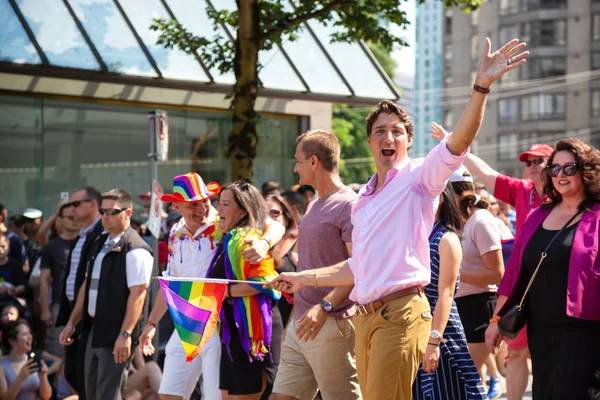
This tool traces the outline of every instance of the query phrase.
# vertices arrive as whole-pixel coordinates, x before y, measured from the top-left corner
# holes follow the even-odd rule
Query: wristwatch
[[[120,333],[120,337],[121,336],[127,339],[127,338],[131,337],[131,333],[130,332],[126,330],[122,330]]]
[[[442,335],[437,331],[436,330],[432,330],[430,333],[429,337],[435,340],[439,340],[443,343],[447,343],[447,339],[444,339]]]
[[[331,302],[324,300],[323,299],[320,303],[321,306],[324,312],[325,311],[327,313],[331,313],[333,310],[333,306]]]

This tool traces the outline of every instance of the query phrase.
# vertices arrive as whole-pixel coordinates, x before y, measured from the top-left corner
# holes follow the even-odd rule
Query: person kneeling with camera
[[[0,360],[0,398],[8,400],[33,400],[39,397],[43,400],[49,400],[52,395],[52,389],[47,376],[48,368],[41,358],[41,353],[32,351],[32,345],[33,339],[29,325],[26,321],[20,320],[8,324],[7,328],[3,333],[2,342],[6,356]]]

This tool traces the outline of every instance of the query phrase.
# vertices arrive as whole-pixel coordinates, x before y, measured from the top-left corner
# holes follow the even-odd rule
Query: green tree
[[[253,161],[255,157],[258,140],[256,129],[258,115],[255,109],[255,103],[260,90],[258,75],[260,67],[258,59],[259,50],[267,50],[288,40],[295,40],[306,22],[312,20],[336,25],[341,30],[331,36],[333,42],[348,42],[360,40],[379,44],[389,51],[396,45],[407,45],[402,39],[390,33],[388,26],[393,23],[405,29],[408,24],[405,13],[399,7],[401,0],[236,0],[237,7],[236,11],[216,10],[210,4],[206,11],[214,26],[215,36],[210,38],[196,36],[174,20],[156,19],[150,28],[160,32],[158,43],[168,48],[178,48],[190,54],[201,57],[210,69],[216,66],[222,73],[233,71],[236,79],[232,92],[232,128],[229,138],[228,155],[231,161],[232,179],[242,179],[251,180]],[[476,10],[484,0],[440,0],[447,6],[461,6],[466,10]],[[221,31],[220,26],[229,26],[235,33],[234,43]],[[422,3],[426,0],[415,0]]]

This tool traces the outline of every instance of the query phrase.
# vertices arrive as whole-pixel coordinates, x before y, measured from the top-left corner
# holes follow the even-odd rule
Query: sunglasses
[[[538,165],[542,164],[545,160],[544,158],[537,158],[533,160],[527,160],[525,163],[527,167],[531,167],[532,164]]]
[[[272,209],[268,211],[269,216],[274,219],[279,217],[282,213],[280,210],[274,209]]]
[[[84,202],[90,202],[93,200],[91,199],[85,199],[83,200],[70,202],[68,205],[69,207],[73,207],[76,208]]]
[[[102,215],[106,214],[110,216],[113,216],[118,214],[122,212],[128,210],[126,209],[118,209],[120,208],[107,209],[99,208],[99,213]]]
[[[546,167],[548,175],[551,177],[555,177],[559,176],[561,170],[565,176],[571,176],[575,175],[579,168],[576,162],[570,162],[563,165],[553,164]]]

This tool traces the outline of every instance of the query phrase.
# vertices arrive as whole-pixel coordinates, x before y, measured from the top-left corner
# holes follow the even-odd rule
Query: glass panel
[[[0,192],[4,194],[0,201],[9,209],[10,216],[20,213],[27,207],[40,207],[39,201],[41,174],[41,147],[42,143],[41,128],[41,115],[40,100],[16,97],[0,96],[0,149],[2,149],[2,157],[0,157]],[[58,193],[53,203],[56,204],[59,198]]]
[[[600,40],[600,14],[596,13],[592,15],[592,40],[596,41]]]
[[[592,100],[591,102],[592,108],[591,112],[593,117],[597,117],[600,116],[600,91],[598,90],[593,90],[591,93]]]
[[[119,2],[142,40],[148,48],[165,78],[200,81],[208,81],[208,78],[197,61],[193,56],[176,49],[167,49],[163,46],[156,43],[160,33],[152,31],[149,28],[152,23],[154,18],[162,18],[170,21],[169,15],[159,0],[128,0]]]
[[[331,21],[327,25],[318,23],[310,20],[309,25],[326,50],[330,55],[354,91],[357,96],[392,99],[396,97],[379,74],[377,70],[367,55],[360,46],[359,43],[330,43],[331,39],[331,35],[341,30],[333,25]],[[306,63],[306,56],[301,64]],[[297,61],[296,65],[300,68]],[[314,92],[316,90],[311,87]]]
[[[212,20],[210,20],[206,12],[207,5],[204,0],[197,0],[193,1],[185,0],[169,0],[168,5],[175,16],[180,23],[194,34],[198,36],[207,38],[209,40],[216,36],[217,32],[214,32]],[[223,75],[219,71],[215,66],[209,70],[215,80],[215,82],[229,84],[235,83],[235,76],[233,71]],[[227,38],[227,33],[219,26],[219,32],[223,37]]]
[[[0,0],[0,25],[2,28],[0,31],[0,61],[15,63],[36,64],[40,64],[41,60],[35,48],[29,39],[23,27],[8,0]]]
[[[262,67],[262,68],[259,72],[259,76],[264,86],[268,88],[301,91],[305,91],[306,89],[299,78],[285,58],[282,51],[277,47],[273,47],[271,50],[259,52],[259,61]]]
[[[43,50],[51,64],[67,67],[98,70],[100,68],[95,58],[65,6],[61,0],[47,0],[43,1],[29,0],[16,0],[19,7],[40,46]]]
[[[152,76],[158,76],[155,72],[117,8],[112,0],[69,0],[70,4],[101,56],[109,71],[131,75]]]
[[[311,92],[336,94],[341,95],[351,95],[348,89],[323,52],[319,47],[317,42],[305,26],[298,34],[298,38],[294,41],[288,41],[283,43],[283,47],[309,86]],[[288,6],[289,10],[292,7]]]

